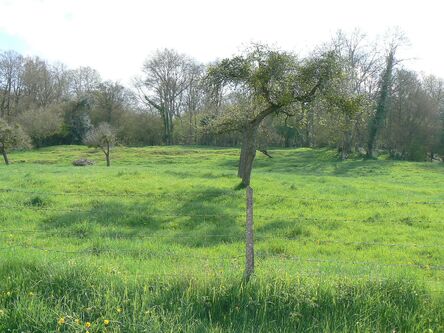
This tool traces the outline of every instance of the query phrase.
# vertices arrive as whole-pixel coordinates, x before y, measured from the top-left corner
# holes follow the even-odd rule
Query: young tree
[[[85,135],[84,143],[89,146],[99,148],[105,153],[106,163],[109,168],[110,164],[110,150],[112,146],[116,144],[116,137],[114,129],[107,123],[102,123],[97,127],[92,129]]]
[[[335,56],[331,53],[316,56],[300,61],[293,55],[289,53],[271,49],[262,45],[255,45],[252,50],[243,55],[236,56],[230,59],[225,59],[210,67],[207,74],[209,83],[213,88],[214,94],[218,98],[223,95],[235,103],[228,100],[226,110],[214,120],[212,125],[219,132],[237,130],[242,132],[243,137],[240,156],[238,175],[242,180],[242,185],[247,187],[250,183],[251,173],[256,152],[258,130],[264,119],[273,114],[286,114],[291,115],[295,104],[302,107],[310,103],[318,92],[322,90],[332,76],[335,69]]]
[[[23,131],[19,125],[12,125],[8,124],[4,119],[0,119],[0,152],[4,159],[6,165],[9,165],[9,161],[7,153],[8,153],[9,149],[18,148],[24,148],[29,146],[29,139]]]

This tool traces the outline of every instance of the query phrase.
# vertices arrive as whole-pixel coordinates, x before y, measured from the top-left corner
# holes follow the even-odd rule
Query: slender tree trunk
[[[108,142],[107,146],[106,153],[105,151],[106,161],[107,167],[111,166],[110,165],[110,147]]]
[[[307,140],[307,144],[310,148],[314,147],[314,112],[309,112],[308,117],[308,123]]]
[[[172,144],[171,133],[171,129],[172,125],[171,122],[170,115],[169,111],[165,109],[163,112],[163,118],[162,116],[163,121],[164,137],[164,141],[165,145],[170,145]]]
[[[168,111],[165,110],[164,117],[164,141],[166,145],[169,145],[169,141],[168,126]]]
[[[284,147],[286,148],[290,147],[290,140],[289,135],[287,130],[286,133],[284,135]]]
[[[193,144],[193,130],[192,121],[193,117],[193,113],[190,109],[189,114],[190,112],[189,123],[189,133],[188,144]]]
[[[199,135],[195,134],[194,137],[194,144],[198,144],[199,142]],[[197,128],[197,118],[198,117],[194,116],[194,128]]]
[[[345,130],[343,134],[342,144],[341,151],[341,158],[342,160],[346,160],[348,158],[352,151],[352,143],[353,133],[351,117],[349,114],[345,115],[346,119],[345,120]]]
[[[170,117],[170,121],[169,136],[170,137],[169,142],[170,140],[170,145],[173,145],[175,143],[173,135],[173,125],[174,127],[172,117]]]
[[[12,84],[11,79],[8,79],[8,86],[7,91],[8,91],[6,107],[7,113],[6,113],[9,118],[10,115],[10,104],[11,94],[11,90]]]
[[[166,120],[165,124],[166,128],[166,134],[165,132],[166,137],[166,141],[165,139],[167,145],[172,145],[173,143],[173,134],[172,136],[173,130],[173,126],[172,115],[170,111],[168,110],[166,110]]]
[[[250,185],[250,181],[251,175],[254,159],[256,155],[256,140],[257,126],[252,125],[244,129],[243,135],[243,139],[241,147],[240,161],[239,164],[238,175],[242,180],[242,185],[245,187]]]
[[[164,142],[167,146],[172,144],[172,126],[173,128],[172,122],[171,105],[168,105],[168,103],[159,105],[146,96],[144,96],[146,101],[152,106],[158,110],[161,116],[163,123],[163,136]]]
[[[305,130],[304,145],[305,147],[309,147],[310,145],[310,141],[309,136],[310,138],[309,129],[309,123],[308,120],[305,126]]]
[[[3,118],[5,117],[5,109],[6,93],[6,89],[3,94],[3,96],[0,106],[0,117]]]
[[[284,141],[284,147],[286,148],[290,147],[290,131],[287,123],[288,117],[285,120],[285,124]]]
[[[2,154],[6,165],[9,165],[9,160],[7,155],[7,151],[6,153],[5,149],[2,148],[1,151]]]
[[[171,145],[171,141],[169,120],[169,115],[167,116],[166,129],[166,145]]]

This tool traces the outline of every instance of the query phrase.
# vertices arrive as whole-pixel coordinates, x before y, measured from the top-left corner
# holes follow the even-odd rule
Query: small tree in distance
[[[9,161],[7,153],[9,149],[18,148],[25,148],[30,147],[30,142],[29,138],[19,125],[12,125],[8,124],[4,119],[0,119],[0,151],[4,159],[6,165],[9,165]]]
[[[107,123],[100,123],[97,127],[92,129],[88,131],[84,139],[84,142],[87,146],[99,148],[105,153],[106,163],[109,168],[110,164],[110,150],[112,146],[116,144],[116,139],[115,130]]]

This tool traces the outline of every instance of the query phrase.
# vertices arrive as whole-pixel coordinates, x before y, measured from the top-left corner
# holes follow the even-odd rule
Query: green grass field
[[[102,154],[97,150],[76,146],[62,146],[10,154],[11,166],[0,165],[0,332],[388,332],[444,332],[444,164],[354,160],[339,162],[333,151],[305,149],[272,150],[273,159],[258,155],[253,172],[252,184],[255,198],[256,275],[247,285],[242,280],[244,266],[245,192],[234,188],[240,183],[235,174],[239,150],[186,147],[117,148],[112,152],[110,168],[106,168]],[[95,160],[97,164],[90,167],[73,167],[70,162],[82,157]]]

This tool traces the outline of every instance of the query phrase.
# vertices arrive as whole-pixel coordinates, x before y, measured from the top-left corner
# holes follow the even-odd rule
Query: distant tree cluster
[[[146,59],[132,88],[125,87],[117,82],[103,81],[97,71],[88,67],[69,69],[62,64],[48,62],[37,57],[25,57],[13,51],[0,52],[0,130],[15,129],[36,147],[60,144],[87,144],[104,148],[91,142],[97,133],[109,129],[113,136],[112,145],[116,142],[130,146],[188,144],[199,145],[242,146],[239,173],[248,184],[249,172],[256,150],[266,151],[266,146],[293,147],[329,147],[337,149],[339,158],[345,159],[356,153],[371,158],[383,152],[395,159],[422,160],[442,159],[444,155],[444,81],[438,77],[419,74],[404,67],[402,59],[398,59],[398,48],[402,41],[398,38],[386,43],[372,41],[358,30],[350,34],[338,33],[331,41],[320,46],[308,56],[302,58],[290,52],[273,49],[262,45],[253,45],[239,55],[204,65],[185,55],[170,49],[159,50]],[[24,145],[17,143],[0,143],[1,152]]]
[[[117,82],[103,81],[97,71],[88,67],[82,67],[72,70],[68,69],[62,64],[52,64],[37,57],[25,57],[13,51],[0,52],[0,117],[12,125],[17,124],[27,133],[35,147],[62,144],[82,144],[88,131],[101,123],[105,122],[116,129],[118,139],[122,144],[133,145],[149,145],[162,144],[162,129],[157,115],[143,109],[134,91],[123,86]]]

